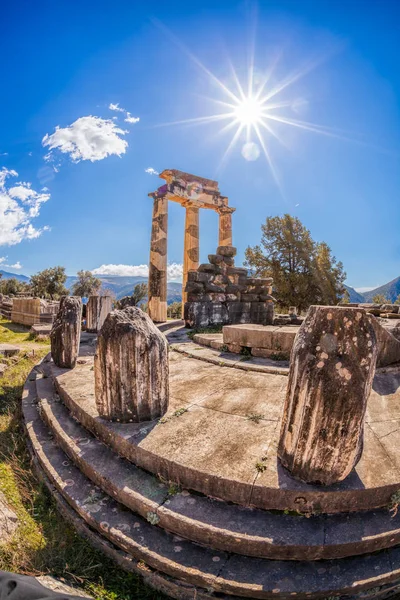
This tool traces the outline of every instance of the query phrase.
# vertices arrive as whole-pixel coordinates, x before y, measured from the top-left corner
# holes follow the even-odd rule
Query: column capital
[[[222,215],[227,214],[231,214],[236,211],[236,208],[228,206],[221,206],[223,207],[219,207],[216,209],[219,214]]]

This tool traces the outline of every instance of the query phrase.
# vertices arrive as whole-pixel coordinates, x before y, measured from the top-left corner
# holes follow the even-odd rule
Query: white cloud
[[[45,202],[49,200],[51,194],[33,191],[30,182],[17,182],[15,186],[9,188],[5,185],[7,177],[16,177],[18,172],[4,168],[0,171],[0,245],[14,245],[19,243],[25,239],[33,239],[39,237],[43,231],[50,229],[47,226],[36,230],[30,221],[39,215],[41,206]]]
[[[152,175],[159,175],[159,172],[154,169],[155,168],[150,167],[146,169],[145,168],[145,172]]]
[[[360,287],[354,288],[357,292],[362,293],[370,291],[377,288],[379,286],[375,286],[371,287]]]
[[[108,108],[113,111],[122,112],[126,112],[124,108],[119,107],[119,103],[110,103],[110,104]]]
[[[93,162],[101,160],[113,154],[120,156],[125,153],[128,146],[128,142],[120,137],[128,132],[120,128],[111,120],[93,116],[87,116],[79,118],[69,126],[64,128],[57,126],[54,133],[50,135],[46,134],[42,141],[42,145],[50,149],[49,153],[45,156],[45,160],[52,160],[53,156],[52,151],[58,149],[64,154],[68,154],[74,163],[83,160],[89,160]]]
[[[120,107],[118,103],[110,103],[108,108],[113,111],[120,112],[125,114],[125,118],[124,121],[131,124],[134,124],[140,121],[140,117],[132,117],[131,113],[124,108]],[[116,119],[116,117],[113,118]]]
[[[132,117],[130,113],[128,111],[126,114],[126,119],[125,117],[124,121],[131,124],[134,124],[140,121],[140,118],[138,117]]]
[[[0,257],[0,267],[4,267],[16,269],[17,270],[22,268],[20,261],[18,261],[14,264],[6,264],[7,257]]]
[[[108,265],[103,265],[91,271],[93,274],[98,275],[121,276],[133,276],[148,277],[149,271],[148,265],[144,264],[135,266],[131,265],[117,264],[106,264]],[[168,280],[182,279],[183,269],[183,264],[172,263],[167,266],[167,274]]]

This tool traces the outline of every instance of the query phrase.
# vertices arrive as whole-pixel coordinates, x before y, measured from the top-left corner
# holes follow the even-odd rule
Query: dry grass
[[[0,545],[0,569],[31,575],[50,574],[83,589],[94,597],[103,600],[163,600],[167,597],[145,586],[138,576],[124,572],[102,554],[90,546],[59,514],[47,489],[36,477],[32,470],[29,455],[27,451],[20,416],[20,400],[24,382],[30,370],[48,351],[48,346],[30,341],[28,332],[25,328],[2,321],[0,325],[0,341],[21,345],[28,342],[30,349],[35,348],[35,355],[26,354],[9,367],[0,381],[0,488],[10,506],[19,517],[19,526],[10,543]]]

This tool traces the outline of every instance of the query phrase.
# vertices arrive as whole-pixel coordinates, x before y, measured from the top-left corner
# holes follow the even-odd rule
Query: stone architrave
[[[87,304],[86,315],[86,330],[90,333],[97,333],[102,326],[107,316],[112,310],[112,296],[97,296],[90,296]]]
[[[148,288],[148,311],[149,315],[154,322],[165,322],[167,319],[167,238],[168,216],[168,199],[164,196],[154,198],[152,227],[150,253]]]
[[[124,422],[136,422],[149,421],[161,417],[168,410],[169,394],[169,381],[168,344],[165,337],[154,324],[147,314],[137,307],[128,307],[122,310],[115,310],[108,315],[99,334],[94,364],[96,405],[100,416],[110,420]]]
[[[289,377],[280,435],[278,454],[282,464],[294,477],[306,482],[330,485],[345,479],[360,459],[363,447],[364,417],[375,371],[378,350],[376,334],[370,319],[363,309],[337,307],[311,306],[297,335],[292,349]]]
[[[50,334],[51,344],[51,352],[54,363],[59,367],[64,368],[74,368],[79,352],[81,330],[82,312],[82,301],[80,297],[70,296],[64,296],[61,300],[59,310]]]

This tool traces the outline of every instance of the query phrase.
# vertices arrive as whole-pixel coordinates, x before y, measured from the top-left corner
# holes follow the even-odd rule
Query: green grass
[[[20,401],[24,381],[32,368],[48,351],[48,345],[29,341],[29,331],[21,326],[10,324],[2,320],[0,324],[0,342],[20,344],[29,342],[29,349],[35,348],[35,356],[26,353],[14,364],[9,367],[0,381],[0,487],[9,505],[19,517],[19,526],[10,542],[0,545],[0,569],[30,575],[50,574],[80,588],[99,600],[165,600],[166,596],[144,585],[140,576],[127,573],[81,538],[57,511],[56,506],[46,487],[40,482],[32,471],[29,455],[26,448],[24,432],[21,426]]]

